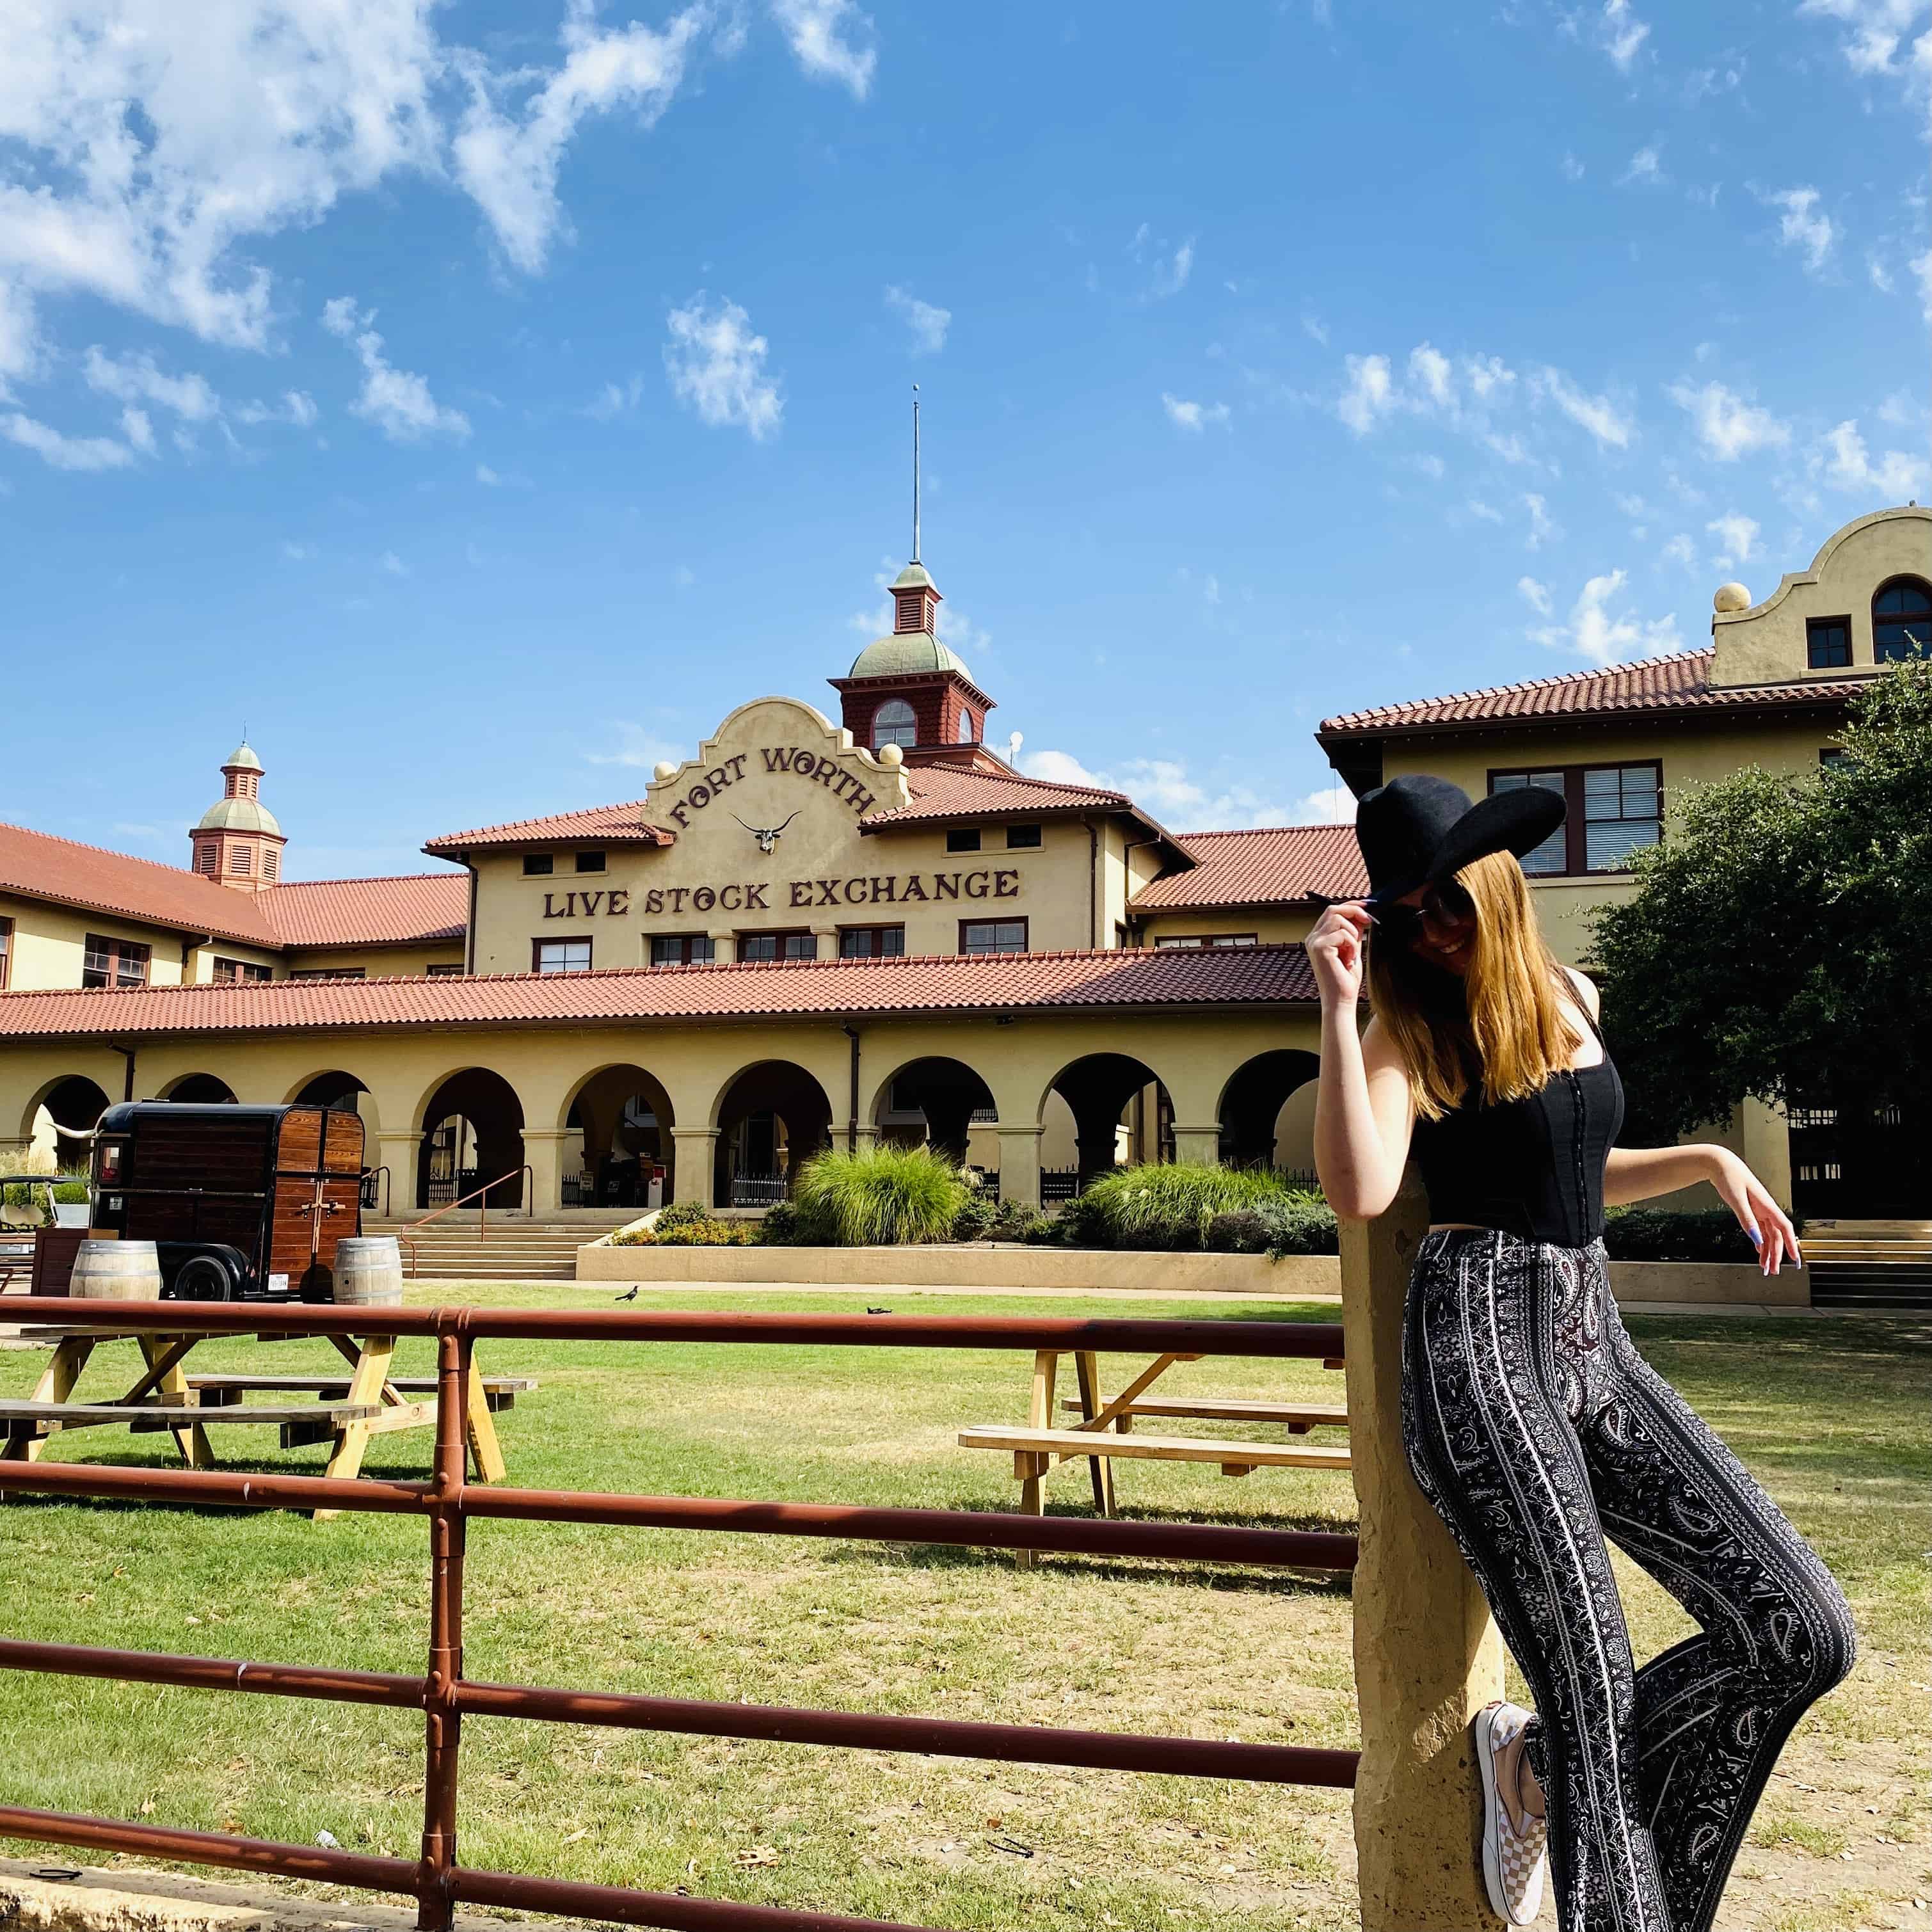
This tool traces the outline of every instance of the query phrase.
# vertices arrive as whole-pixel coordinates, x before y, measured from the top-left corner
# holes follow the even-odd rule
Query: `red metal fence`
[[[298,1877],[415,1898],[425,1932],[446,1932],[460,1903],[699,1932],[932,1932],[881,1922],[466,1868],[457,1858],[458,1759],[465,1715],[1276,1783],[1348,1786],[1356,1775],[1354,1751],[680,1700],[472,1682],[462,1674],[463,1575],[468,1522],[477,1519],[667,1527],[1345,1570],[1356,1563],[1357,1539],[1340,1534],[974,1512],[554,1491],[465,1485],[465,1420],[472,1346],[478,1338],[1010,1349],[1336,1359],[1343,1348],[1338,1325],[1256,1322],[522,1311],[457,1308],[384,1311],[381,1331],[436,1340],[437,1426],[431,1480],[400,1482],[0,1460],[0,1492],[424,1515],[429,1526],[431,1560],[428,1663],[423,1676],[0,1640],[0,1667],[203,1689],[422,1709],[427,1742],[421,1858],[408,1860],[0,1804],[0,1836]],[[353,1336],[370,1332],[369,1310],[206,1304],[194,1311],[200,1332]],[[10,1318],[166,1334],[181,1328],[181,1304],[9,1299]]]

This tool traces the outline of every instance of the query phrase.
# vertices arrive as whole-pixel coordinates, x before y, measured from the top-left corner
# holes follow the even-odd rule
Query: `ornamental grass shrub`
[[[612,1246],[652,1245],[725,1246],[752,1244],[758,1237],[752,1223],[719,1220],[699,1203],[675,1202],[658,1211],[651,1226],[625,1228],[611,1237]]]
[[[1090,1184],[1060,1214],[1059,1234],[1070,1245],[1118,1249],[1296,1254],[1336,1252],[1334,1216],[1319,1196],[1293,1187],[1268,1170],[1179,1164],[1149,1164],[1119,1170]]]
[[[1674,1211],[1639,1206],[1612,1208],[1606,1210],[1605,1240],[1607,1253],[1612,1260],[1694,1262],[1752,1262],[1756,1259],[1756,1251],[1730,1210]]]
[[[862,1153],[826,1152],[815,1156],[802,1168],[793,1196],[797,1232],[832,1246],[910,1245],[949,1240],[973,1191],[958,1168],[925,1148],[880,1146]]]

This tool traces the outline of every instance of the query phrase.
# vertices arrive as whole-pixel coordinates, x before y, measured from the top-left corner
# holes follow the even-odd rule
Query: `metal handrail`
[[[818,1316],[423,1308],[383,1310],[206,1304],[195,1320],[208,1333],[367,1336],[378,1312],[384,1334],[434,1336],[438,1354],[433,1478],[410,1481],[0,1460],[0,1493],[410,1515],[427,1520],[430,1564],[427,1670],[419,1676],[0,1639],[0,1669],[422,1711],[425,1739],[421,1857],[416,1860],[0,1804],[0,1835],[316,1880],[415,1899],[423,1932],[448,1932],[458,1906],[494,1906],[681,1932],[930,1932],[878,1920],[476,1868],[459,1860],[455,1828],[462,1719],[467,1715],[854,1749],[1344,1788],[1356,1782],[1359,1754],[1350,1750],[668,1698],[472,1680],[463,1670],[466,1533],[472,1520],[597,1524],[1210,1562],[1344,1574],[1358,1562],[1358,1538],[1348,1534],[1170,1522],[510,1488],[466,1483],[466,1433],[477,1336],[872,1347],[910,1346],[1337,1360],[1343,1346],[1339,1325],[1230,1321]],[[25,1319],[126,1334],[179,1329],[179,1305],[37,1298],[9,1311]]]
[[[380,1176],[380,1192],[382,1214],[387,1219],[391,1207],[390,1194],[391,1168],[386,1165],[362,1168],[360,1174],[361,1191],[364,1197],[363,1204],[374,1209],[376,1205],[376,1201],[367,1198],[374,1190],[371,1184]]]
[[[526,1162],[517,1169],[508,1171],[462,1197],[432,1211],[398,1233],[399,1243],[409,1250],[408,1278],[416,1277],[416,1249],[411,1237],[432,1221],[472,1201],[478,1202],[478,1240],[487,1237],[487,1198],[488,1192],[512,1178],[528,1178],[524,1197],[534,1208],[534,1174],[532,1166]]]

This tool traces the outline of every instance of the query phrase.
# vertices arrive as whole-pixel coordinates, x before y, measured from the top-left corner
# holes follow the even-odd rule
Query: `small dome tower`
[[[259,802],[259,783],[265,769],[250,746],[244,741],[224,764],[224,795],[202,816],[190,832],[194,871],[233,890],[254,892],[278,884],[281,851],[286,842],[274,816]]]

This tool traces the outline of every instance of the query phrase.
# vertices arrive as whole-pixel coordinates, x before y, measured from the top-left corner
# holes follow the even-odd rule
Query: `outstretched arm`
[[[1395,1196],[1408,1156],[1414,1113],[1408,1077],[1389,1039],[1373,1022],[1365,1036],[1358,1031],[1358,1010],[1364,965],[1364,941],[1374,922],[1358,904],[1330,906],[1305,943],[1322,1000],[1322,1040],[1315,1129],[1316,1162],[1324,1194],[1339,1216],[1368,1220],[1384,1213]]]
[[[1603,1195],[1606,1206],[1629,1204],[1707,1181],[1714,1187],[1758,1249],[1760,1267],[1766,1276],[1775,1274],[1787,1257],[1795,1264],[1802,1265],[1802,1253],[1792,1223],[1745,1162],[1731,1150],[1715,1144],[1699,1144],[1653,1149],[1612,1148],[1607,1158]],[[1573,970],[1567,969],[1577,996],[1594,1018],[1599,1011],[1598,991],[1592,982]]]

